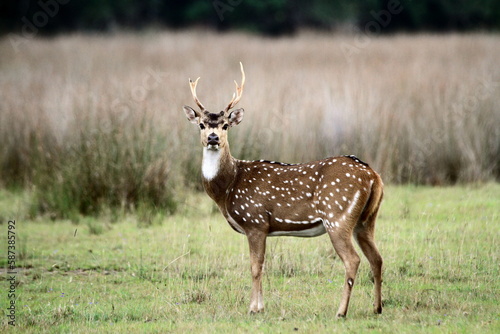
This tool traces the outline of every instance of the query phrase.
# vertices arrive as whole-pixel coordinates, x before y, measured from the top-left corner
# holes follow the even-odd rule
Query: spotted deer
[[[199,127],[203,149],[202,170],[202,182],[207,194],[212,198],[231,227],[237,232],[246,235],[249,245],[252,281],[250,313],[256,313],[264,310],[262,287],[262,276],[266,247],[266,237],[276,236],[314,237],[328,233],[335,250],[345,266],[345,279],[341,302],[336,316],[345,318],[360,259],[352,243],[353,235],[370,264],[374,280],[374,313],[382,313],[381,292],[382,258],[374,241],[375,222],[383,195],[383,183],[380,176],[365,163],[354,156],[339,156],[306,163],[290,164],[262,160],[256,161],[237,160],[231,155],[228,140],[228,130],[242,121],[244,110],[234,108],[241,98],[245,82],[245,74],[241,62],[242,84],[236,83],[236,92],[225,109],[217,113],[209,112],[197,97],[196,89],[199,78],[195,81],[189,81],[193,98],[200,110],[196,110],[188,106],[183,107],[188,120]]]

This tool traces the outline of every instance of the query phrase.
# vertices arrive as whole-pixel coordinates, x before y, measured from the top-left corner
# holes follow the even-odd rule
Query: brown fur
[[[194,98],[201,109],[201,113],[185,105],[184,109],[189,120],[200,127],[201,142],[204,149],[203,166],[203,184],[207,193],[217,204],[221,212],[233,229],[246,235],[249,243],[252,278],[251,313],[264,311],[262,288],[262,275],[266,246],[266,237],[271,236],[287,236],[312,237],[328,233],[334,247],[345,266],[345,280],[343,296],[336,317],[342,317],[346,315],[351,294],[360,260],[352,244],[353,235],[369,261],[374,276],[375,294],[374,312],[382,313],[381,294],[382,259],[374,241],[375,221],[383,196],[383,184],[380,176],[365,163],[353,156],[334,157],[302,164],[287,164],[265,161],[249,161],[237,160],[231,156],[227,139],[227,129],[240,123],[244,113],[243,109],[213,113],[208,112],[195,96],[196,82],[191,84]],[[238,101],[241,96],[243,84],[238,89]],[[234,107],[234,98],[229,107]]]

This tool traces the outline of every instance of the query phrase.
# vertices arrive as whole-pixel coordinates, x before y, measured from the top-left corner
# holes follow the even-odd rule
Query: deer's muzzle
[[[208,140],[208,145],[219,145],[219,138],[215,133],[211,133],[210,135],[209,133]]]

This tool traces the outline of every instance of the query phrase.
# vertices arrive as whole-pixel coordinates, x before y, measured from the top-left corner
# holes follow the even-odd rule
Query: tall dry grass
[[[0,183],[5,186],[33,186],[38,195],[37,209],[64,216],[71,212],[93,213],[104,206],[135,207],[141,203],[173,209],[177,191],[183,186],[199,185],[201,152],[197,130],[185,120],[182,104],[193,105],[187,80],[201,76],[197,94],[208,109],[217,111],[227,104],[234,89],[233,79],[240,79],[238,61],[244,62],[247,84],[240,104],[246,111],[244,122],[230,132],[232,155],[244,159],[265,159],[298,162],[342,154],[355,154],[381,172],[385,181],[439,184],[485,181],[500,178],[500,74],[498,68],[500,38],[496,35],[405,35],[365,38],[362,45],[360,37],[306,33],[294,38],[268,39],[240,34],[219,35],[199,31],[181,32],[148,33],[140,35],[94,36],[73,35],[27,41],[16,54],[7,37],[0,41]]]

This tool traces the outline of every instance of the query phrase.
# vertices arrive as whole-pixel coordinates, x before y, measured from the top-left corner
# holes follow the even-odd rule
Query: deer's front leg
[[[264,261],[266,244],[266,233],[259,231],[253,231],[247,234],[249,244],[251,265],[252,283],[252,289],[250,307],[249,313],[252,314],[264,311],[264,305],[262,289],[262,273]]]

